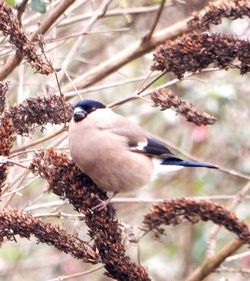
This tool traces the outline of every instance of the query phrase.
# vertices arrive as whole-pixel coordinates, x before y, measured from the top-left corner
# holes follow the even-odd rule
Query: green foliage
[[[16,5],[16,1],[14,0],[5,0],[6,3],[13,7],[17,6]]]
[[[21,250],[16,247],[3,247],[0,252],[0,256],[5,259],[9,262],[16,262],[22,258],[23,258],[23,254]]]
[[[30,2],[31,8],[35,11],[42,13],[45,13],[46,11],[46,5],[44,0],[31,0]]]

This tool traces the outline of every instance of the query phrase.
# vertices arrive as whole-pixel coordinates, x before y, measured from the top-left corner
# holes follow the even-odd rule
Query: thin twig
[[[107,30],[99,31],[90,31],[86,32],[86,31],[77,32],[73,34],[66,35],[62,37],[56,38],[49,38],[44,40],[45,44],[52,43],[60,41],[65,41],[72,38],[77,37],[84,35],[93,35],[107,33],[118,32],[129,31],[129,28],[118,28],[116,29]]]
[[[127,79],[122,81],[114,82],[97,86],[90,87],[85,89],[77,90],[77,93],[74,91],[69,92],[65,93],[65,98],[66,96],[68,100],[69,99],[76,96],[78,92],[78,94],[84,94],[88,93],[97,92],[107,89],[121,86],[132,83],[143,81],[149,76],[147,74],[146,76],[142,76],[135,78]],[[75,88],[72,80],[69,82],[72,83],[72,88],[76,89]],[[158,74],[157,75],[158,77]]]
[[[73,214],[65,213],[61,211],[57,211],[55,212],[47,213],[43,213],[33,214],[33,217],[38,218],[47,218],[52,217],[59,218],[76,219],[84,219],[85,217],[85,215],[83,214]]]
[[[1,196],[1,198],[4,198],[10,196],[10,195],[19,193],[19,192],[27,187],[41,176],[36,176],[28,182],[26,183],[22,186],[9,192],[4,194],[4,195]]]
[[[179,36],[189,31],[193,31],[188,27],[187,22],[193,17],[188,17],[183,20],[166,28],[154,33],[150,39],[150,40],[143,42],[140,39],[137,43],[132,44],[125,49],[113,56],[109,59],[103,62],[97,66],[91,69],[87,72],[77,77],[74,82],[75,87],[79,89],[85,88],[90,86],[96,83],[109,75],[128,63],[137,58],[152,50],[156,46],[168,39],[174,39]],[[66,91],[71,90],[71,85],[67,84],[63,89]],[[219,0],[215,2],[220,4],[223,0]],[[204,9],[199,12],[202,15],[205,11]]]
[[[113,108],[115,108],[127,102],[129,102],[137,99],[141,97],[140,93],[141,94],[143,92],[157,81],[163,76],[165,75],[165,72],[161,73],[153,79],[143,87],[141,89],[137,90],[129,97],[121,100],[122,101],[115,102],[111,104],[108,105],[108,107]]]
[[[37,145],[42,143],[55,137],[59,135],[65,131],[66,131],[67,128],[63,127],[63,128],[47,136],[31,142],[28,144],[16,149],[12,150],[12,153],[15,153],[26,150],[26,149]]]
[[[155,32],[149,41],[143,43],[139,41],[130,45],[129,47],[114,55],[110,58],[91,69],[87,72],[77,77],[74,82],[74,85],[79,89],[85,88],[90,86],[96,83],[109,75],[128,63],[150,51],[157,45],[161,43],[167,39],[173,39],[181,35],[187,31],[187,21],[190,20],[190,16],[188,18],[158,32]],[[72,85],[68,84],[63,87],[63,91],[67,91],[71,90],[71,86]]]
[[[18,5],[17,9],[18,13],[17,14],[17,18],[21,26],[22,24],[22,16],[25,11],[27,4],[29,0],[24,0],[21,2],[22,3]]]
[[[62,71],[60,75],[59,76],[59,81],[61,82],[64,76],[64,72],[63,71],[67,69],[68,66],[71,62],[76,53],[81,45],[83,45],[83,41],[86,37],[83,35],[82,35],[78,37],[75,43],[71,49],[68,53],[63,63],[62,67]],[[106,11],[107,11],[108,7],[112,1],[113,0],[107,0],[103,1],[98,9],[85,27],[83,31],[83,34],[90,31],[96,22],[105,15]],[[70,84],[71,86],[74,81],[71,83],[70,81]]]
[[[130,204],[128,203],[135,204],[133,203],[141,204],[145,204],[160,203],[165,201],[167,199],[161,198],[151,198],[139,197],[135,198],[125,197],[117,197],[111,199],[111,203],[120,204]],[[185,197],[185,199],[198,200],[207,200],[226,201],[231,200],[236,196],[232,195],[213,195],[209,196],[191,196]],[[243,200],[250,200],[250,196],[246,196]]]
[[[245,252],[231,256],[226,259],[225,262],[229,262],[245,258],[245,257],[249,257],[250,255],[250,251],[246,251],[248,252]]]
[[[65,204],[65,201],[59,200],[57,200],[55,201],[43,203],[38,204],[25,207],[24,210],[28,212],[33,211],[39,209],[43,209],[43,208],[47,209],[53,207],[57,207],[62,205]]]
[[[44,18],[36,32],[33,33],[30,39],[32,42],[36,41],[38,37],[42,34],[46,33],[49,29],[64,12],[69,6],[73,4],[76,0],[65,0],[60,2],[60,4],[46,14]],[[21,62],[23,58],[21,54],[16,52],[16,54],[8,59],[5,65],[1,68],[0,73],[0,80],[4,80]]]
[[[140,197],[136,198],[116,197],[118,198],[113,198],[111,199],[111,203],[120,204],[150,204],[163,202],[167,199],[161,198],[148,198]],[[24,211],[31,211],[39,209],[46,209],[61,206],[66,202],[58,200],[56,201],[55,201],[43,203],[32,205],[25,207]],[[185,197],[185,199],[198,200],[204,200],[221,201],[225,201],[232,200],[234,196],[235,195],[212,195],[210,196],[195,196]],[[246,196],[243,200],[250,200],[250,196]]]
[[[232,268],[226,267],[222,266],[224,267],[220,267],[214,271],[219,273],[223,272],[224,273],[236,273],[240,274],[244,276],[244,275],[248,275],[250,274],[250,270],[245,268]],[[247,280],[246,278],[245,280]]]
[[[159,4],[145,7],[143,7],[123,8],[122,9],[118,8],[117,9],[113,9],[107,12],[104,16],[105,17],[124,16],[128,15],[132,15],[143,14],[152,13],[158,10],[159,8]],[[68,25],[71,25],[76,23],[81,22],[90,18],[93,16],[93,13],[86,13],[88,14],[73,16],[74,17],[64,19],[58,26],[59,27],[64,27]]]
[[[82,272],[69,275],[65,276],[67,275],[60,276],[56,278],[48,280],[49,281],[60,281],[67,280],[73,278],[85,276],[92,273],[97,271],[103,268],[104,266],[105,265],[100,265],[102,266],[99,266],[93,269],[91,269],[87,271]]]
[[[191,76],[195,75],[197,73],[186,73],[182,79],[181,80],[177,78],[174,79],[169,81],[162,85],[152,89],[145,91],[145,90],[165,74],[165,72],[164,72],[160,74],[155,78],[148,84],[144,87],[138,91],[137,91],[128,97],[121,100],[113,103],[109,105],[108,106],[112,108],[120,106],[128,102],[130,102],[140,98],[145,97],[149,95],[155,91],[158,90],[172,86],[182,81]],[[206,68],[208,69],[204,69],[200,72],[211,72],[216,71],[221,69],[215,68]]]
[[[25,169],[29,169],[29,167],[24,165],[19,162],[17,162],[12,160],[6,159],[5,162],[11,164],[11,165],[15,165]]]
[[[148,34],[143,38],[143,42],[145,41],[149,41],[151,38],[153,34],[160,19],[161,15],[163,11],[166,0],[162,0],[161,2],[158,10],[154,21],[152,26]]]
[[[16,187],[17,190],[22,184],[25,179],[28,175],[30,171],[29,169],[24,169],[19,178],[18,176],[17,179],[12,182],[8,187],[8,191],[12,187],[17,183],[18,183]],[[15,194],[12,194],[9,198],[8,196],[6,201],[5,199],[5,201],[2,205],[2,207],[3,209],[8,207],[10,203],[13,199],[15,196]],[[19,184],[18,182],[19,180]]]

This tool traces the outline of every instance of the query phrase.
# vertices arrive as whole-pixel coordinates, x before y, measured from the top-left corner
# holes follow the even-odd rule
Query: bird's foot
[[[118,192],[113,192],[113,193],[107,200],[103,200],[99,199],[100,201],[100,203],[95,206],[90,210],[92,211],[100,211],[106,208],[110,203],[113,198],[114,198],[117,193]]]

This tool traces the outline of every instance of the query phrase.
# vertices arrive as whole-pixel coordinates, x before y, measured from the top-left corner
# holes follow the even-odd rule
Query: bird
[[[110,108],[98,101],[87,99],[78,101],[73,108],[73,117],[69,124],[69,148],[72,159],[82,172],[88,175],[100,189],[114,194],[136,190],[150,182],[152,178],[154,168],[152,159],[156,158],[159,159],[161,165],[173,165],[187,167],[199,167],[215,169],[219,168],[211,164],[195,161],[184,160],[174,155],[166,145],[151,134],[138,125],[132,122],[125,117],[116,113]]]

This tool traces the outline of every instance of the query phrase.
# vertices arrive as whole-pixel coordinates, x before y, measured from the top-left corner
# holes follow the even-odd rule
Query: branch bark
[[[127,48],[123,50],[104,62],[93,68],[87,72],[79,76],[74,80],[72,81],[75,88],[80,89],[88,87],[92,85],[106,77],[131,61],[141,56],[155,48],[155,47],[166,40],[175,38],[182,35],[187,32],[192,30],[188,29],[187,22],[193,17],[188,17],[183,20],[164,29],[156,33],[148,40],[141,40],[131,45]],[[72,90],[72,84],[69,83],[63,87],[62,91],[68,91]],[[200,10],[200,15],[205,14],[205,9]],[[219,0],[215,3],[219,3],[224,2],[221,0]]]
[[[201,281],[214,271],[225,259],[236,251],[245,243],[237,238],[224,247],[221,251],[214,256],[205,260],[202,265],[195,270],[185,281]]]
[[[41,34],[45,34],[49,29],[56,21],[65,11],[68,7],[72,5],[76,0],[64,0],[54,9],[47,13],[36,32],[33,33],[30,39],[33,42],[37,40],[39,35]],[[9,74],[20,64],[23,58],[23,56],[17,53],[15,55],[10,57],[7,61],[5,65],[0,69],[0,80],[2,80],[6,79]]]
[[[120,68],[129,62],[139,57],[152,50],[157,45],[163,42],[168,39],[173,39],[187,32],[188,28],[186,23],[190,19],[189,17],[173,25],[154,34],[151,38],[151,40],[145,41],[138,41],[122,51],[92,69],[86,73],[82,75],[78,76],[78,78],[73,81],[74,86],[79,89],[85,88],[92,85],[106,77]],[[68,84],[61,90],[66,91],[72,90],[72,84]]]

